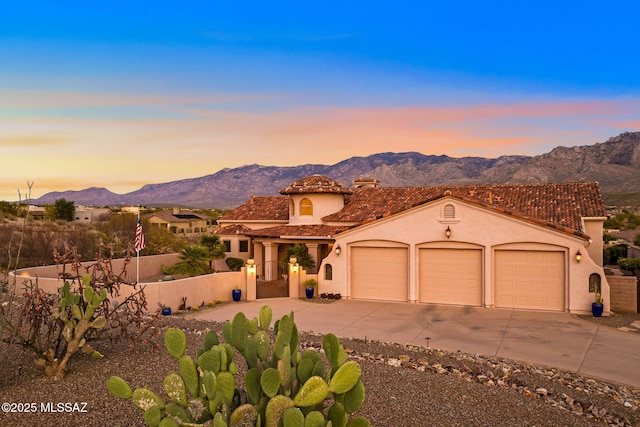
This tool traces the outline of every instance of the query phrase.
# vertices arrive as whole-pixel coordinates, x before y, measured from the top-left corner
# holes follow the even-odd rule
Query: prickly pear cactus
[[[204,347],[198,350],[194,360],[186,352],[186,335],[178,328],[169,328],[165,334],[165,347],[178,363],[178,371],[169,373],[164,379],[164,387],[169,403],[145,387],[132,390],[124,379],[114,376],[107,380],[106,385],[109,392],[118,398],[131,399],[132,403],[143,410],[145,423],[150,426],[212,426],[216,427],[245,426],[299,426],[320,427],[333,426],[362,427],[370,426],[369,421],[361,417],[350,417],[363,404],[365,396],[360,367],[356,361],[348,361],[347,355],[336,336],[329,333],[323,340],[324,358],[313,347],[300,352],[298,330],[291,312],[274,323],[275,339],[271,339],[268,331],[272,318],[271,307],[263,306],[257,318],[249,320],[243,313],[239,313],[223,327],[224,343],[213,330],[205,334]],[[237,390],[235,376],[239,371],[234,361],[234,355],[243,358],[245,363],[244,390]]]
[[[44,357],[35,361],[36,365],[42,367],[48,377],[56,380],[65,376],[67,364],[71,356],[79,350],[83,353],[89,355],[94,359],[100,359],[104,356],[87,343],[84,337],[88,329],[102,329],[106,324],[106,318],[102,316],[94,317],[95,310],[100,306],[107,297],[106,288],[100,293],[95,293],[91,285],[91,276],[87,274],[82,277],[83,289],[82,294],[72,290],[69,282],[65,281],[60,291],[59,309],[53,313],[53,317],[63,324],[62,335],[68,345],[62,358],[56,358],[54,350],[50,349],[44,353]]]

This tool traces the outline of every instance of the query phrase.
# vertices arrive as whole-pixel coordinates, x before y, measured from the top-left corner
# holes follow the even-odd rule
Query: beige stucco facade
[[[553,269],[561,268],[562,310],[578,313],[590,313],[595,294],[589,292],[589,276],[593,273],[600,274],[602,281],[602,293],[605,303],[605,311],[609,311],[609,287],[601,265],[601,246],[572,235],[463,201],[453,197],[445,197],[436,201],[355,228],[337,235],[334,247],[341,247],[340,256],[334,250],[324,259],[319,270],[319,285],[323,292],[339,293],[348,299],[357,293],[352,272],[354,249],[363,247],[382,248],[406,248],[406,265],[400,268],[406,270],[406,301],[419,303],[421,287],[420,251],[427,248],[467,250],[480,255],[479,281],[480,305],[487,307],[496,307],[496,286],[499,266],[497,254],[513,253],[554,254],[557,261]],[[445,206],[453,206],[456,216],[444,218]],[[535,282],[537,265],[530,265],[533,274],[523,271],[523,275],[529,274],[531,281]],[[385,299],[384,295],[369,293],[368,299]],[[326,279],[327,264],[331,266],[332,280]],[[597,231],[597,222],[589,222],[592,232]],[[575,255],[579,250],[582,255],[581,261],[577,263]],[[448,226],[451,233],[449,238],[445,233]],[[600,234],[592,241],[599,241]],[[593,259],[592,253],[600,259]],[[534,256],[531,263],[536,263]]]

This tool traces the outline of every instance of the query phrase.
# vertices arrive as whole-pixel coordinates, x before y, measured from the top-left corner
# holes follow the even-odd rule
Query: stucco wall
[[[577,313],[591,313],[592,296],[588,287],[590,273],[599,273],[602,277],[602,294],[605,301],[605,311],[609,311],[609,286],[601,266],[589,256],[588,243],[583,239],[514,217],[452,198],[445,197],[437,201],[360,226],[336,236],[336,246],[340,245],[342,252],[338,257],[334,251],[323,261],[319,276],[320,285],[324,292],[340,293],[350,298],[350,245],[361,242],[376,241],[383,245],[409,245],[408,275],[408,293],[410,302],[417,301],[419,271],[417,267],[418,250],[426,245],[444,248],[464,248],[470,245],[483,249],[483,305],[489,307],[494,306],[494,264],[493,253],[496,248],[559,250],[565,252],[566,282],[570,284],[566,292],[566,310]],[[441,215],[445,204],[454,204],[456,212],[454,219],[446,219]],[[333,280],[327,281],[324,277],[323,266],[328,263],[333,266]],[[575,261],[575,255],[578,250],[583,254],[581,262]],[[451,230],[451,236],[447,238],[445,231],[448,226]]]
[[[162,265],[172,265],[179,261],[178,254],[170,254],[150,256],[144,256],[140,257],[140,276],[141,280],[145,278],[157,276],[163,274],[162,269]],[[27,275],[32,277],[51,278],[57,278],[58,274],[62,272],[62,267],[57,265],[48,265],[50,266],[33,267],[22,269],[18,271],[18,275]],[[135,283],[138,258],[133,257],[127,268],[128,280]],[[124,265],[124,259],[114,259],[112,262],[113,271],[117,273],[121,272]],[[81,263],[84,267],[95,263],[95,261]]]
[[[240,272],[232,272],[218,273],[170,281],[163,281],[146,283],[142,281],[137,286],[129,285],[122,285],[120,290],[123,298],[144,287],[149,311],[154,313],[158,308],[158,304],[163,304],[177,310],[182,302],[182,297],[187,297],[186,306],[197,306],[216,300],[232,301],[231,292],[236,286],[243,291],[243,299],[246,299],[246,274],[244,266]],[[37,278],[39,287],[47,292],[56,293],[63,283],[57,276],[61,270],[55,266],[46,266],[18,270],[18,276]],[[170,265],[178,259],[176,254],[140,257],[140,272],[141,278],[154,276],[162,274],[162,265]],[[127,269],[130,277],[135,279],[136,259],[132,259],[131,265]],[[124,264],[122,259],[113,261],[116,272]],[[21,285],[20,278],[16,282]]]
[[[607,278],[610,288],[611,310],[614,312],[637,312],[637,278],[634,276],[607,276]]]

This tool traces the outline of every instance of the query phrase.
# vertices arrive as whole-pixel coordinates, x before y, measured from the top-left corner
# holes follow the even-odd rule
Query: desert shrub
[[[640,258],[620,258],[617,263],[620,268],[628,271],[635,272],[640,270]]]
[[[244,265],[244,261],[242,259],[234,257],[227,257],[225,260],[226,265],[228,266],[231,271],[240,271],[241,267]]]
[[[627,253],[627,246],[628,245],[624,244],[617,245],[604,249],[603,259],[604,263],[610,265],[615,265],[618,263],[618,259],[626,257]]]
[[[204,346],[198,350],[195,360],[185,353],[187,343],[185,334],[178,328],[169,328],[164,335],[165,348],[177,361],[179,370],[168,373],[163,382],[168,402],[149,388],[140,386],[133,391],[126,380],[118,376],[112,376],[105,382],[109,392],[118,397],[131,400],[133,404],[144,411],[144,421],[151,426],[165,425],[214,426],[333,426],[364,427],[371,425],[364,417],[349,417],[360,408],[364,400],[364,385],[361,379],[361,368],[357,362],[348,360],[347,354],[335,335],[329,334],[322,339],[325,357],[315,348],[300,349],[298,329],[293,320],[293,313],[284,316],[274,324],[275,337],[273,341],[267,332],[272,318],[271,307],[263,306],[258,317],[250,320],[241,312],[223,326],[224,343],[213,330],[204,336]],[[242,357],[246,366],[242,390],[235,387],[238,371],[235,361]]]
[[[69,360],[79,351],[99,359],[100,355],[88,342],[100,339],[118,340],[129,339],[133,343],[150,338],[157,333],[153,325],[158,316],[148,315],[146,299],[142,287],[127,297],[121,299],[120,287],[125,285],[127,259],[121,272],[115,272],[112,267],[111,258],[100,256],[97,261],[86,266],[82,265],[73,249],[67,248],[64,253],[54,253],[54,259],[60,267],[60,277],[66,280],[58,293],[48,293],[39,288],[37,279],[21,278],[20,289],[15,281],[7,295],[15,295],[0,306],[0,318],[4,320],[0,330],[2,341],[33,350],[37,357],[36,364],[44,369],[46,375],[55,380],[65,377]]]
[[[201,245],[186,245],[180,252],[179,259],[182,260],[171,267],[163,266],[163,272],[166,274],[176,274],[185,275],[189,277],[207,274],[211,273],[211,269],[209,264],[210,258],[209,249]]]

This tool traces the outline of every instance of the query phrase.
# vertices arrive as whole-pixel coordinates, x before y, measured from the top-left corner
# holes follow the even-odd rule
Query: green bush
[[[610,265],[615,265],[618,263],[618,259],[626,257],[627,253],[627,244],[619,244],[605,249],[603,259],[604,263]]]
[[[244,261],[242,259],[233,257],[229,257],[225,259],[225,262],[231,271],[240,271],[241,267],[244,265]]]
[[[624,270],[627,270],[633,272],[640,270],[640,258],[620,258],[617,263],[620,268]]]
[[[106,381],[107,391],[118,397],[131,400],[134,405],[144,411],[144,419],[148,426],[280,426],[287,427],[310,426],[325,426],[368,427],[371,423],[363,417],[349,417],[362,406],[365,395],[361,375],[361,368],[357,362],[347,360],[347,354],[335,335],[329,334],[323,338],[324,359],[318,350],[311,348],[300,351],[298,329],[293,320],[293,313],[284,316],[274,324],[275,337],[273,341],[267,332],[272,320],[271,307],[263,306],[258,317],[249,321],[243,313],[237,313],[233,319],[225,323],[223,329],[224,342],[220,342],[216,331],[209,331],[204,338],[204,347],[198,350],[195,360],[186,354],[186,335],[178,328],[168,328],[164,340],[166,349],[178,362],[178,371],[168,373],[163,382],[168,401],[144,386],[133,390],[122,377],[112,376]],[[244,390],[235,387],[238,368],[233,360],[236,355],[243,356],[247,368],[244,377]]]

